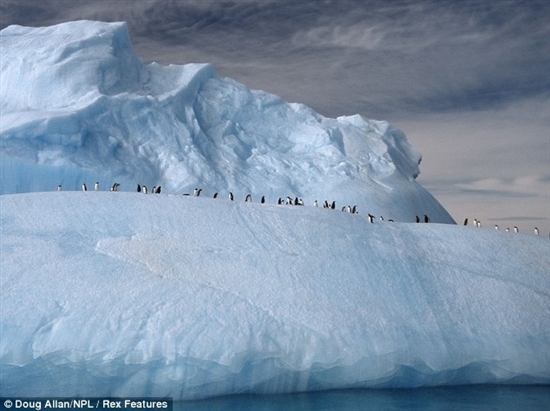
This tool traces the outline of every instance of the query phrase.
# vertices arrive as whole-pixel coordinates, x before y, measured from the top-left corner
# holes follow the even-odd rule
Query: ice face
[[[244,392],[269,393],[351,387],[407,387],[480,383],[550,383],[550,320],[550,243],[547,238],[439,224],[370,223],[365,216],[306,206],[277,206],[273,198],[261,205],[256,197],[251,203],[204,197],[101,192],[57,192],[1,196],[1,300],[0,386],[2,395],[115,396],[164,396],[187,399]]]
[[[0,33],[1,55],[2,121],[0,125],[2,182],[0,193],[51,191],[60,183],[65,189],[76,190],[82,183],[121,182],[121,190],[133,191],[138,183],[150,186],[161,185],[166,193],[185,193],[199,185],[212,192],[228,189],[240,197],[247,195],[298,196],[311,203],[316,199],[336,200],[340,205],[356,205],[360,210],[402,221],[414,221],[415,215],[429,214],[432,221],[451,223],[455,222],[438,202],[414,180],[419,172],[420,154],[409,145],[404,134],[386,122],[369,120],[357,115],[334,119],[323,117],[304,105],[286,102],[274,95],[250,89],[230,79],[219,78],[210,64],[169,65],[145,64],[133,53],[126,24],[79,21],[41,28],[10,26]]]

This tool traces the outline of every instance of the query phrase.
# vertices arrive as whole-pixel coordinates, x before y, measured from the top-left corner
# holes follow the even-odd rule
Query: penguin
[[[283,203],[283,202],[282,198],[279,197],[278,201],[278,205],[282,205]]]
[[[534,230],[535,235],[538,236],[539,236],[539,231],[537,227],[535,227]]]
[[[343,212],[347,211],[346,210],[346,208],[344,205],[341,210]]]
[[[327,200],[325,200],[323,206],[325,208],[329,208],[329,205]]]
[[[62,191],[62,186],[60,183],[57,187],[57,191],[59,192]]]
[[[233,193],[231,192],[230,191],[228,196],[230,201],[233,201],[234,199]]]
[[[481,221],[477,220],[477,226],[478,228],[482,228],[482,226]]]
[[[348,213],[352,213],[352,211],[351,206],[348,205],[346,210]]]
[[[496,231],[499,231],[499,227],[496,223],[494,227]]]
[[[162,193],[161,192],[161,186],[158,186],[155,193],[158,194]]]
[[[246,197],[245,202],[250,203],[252,202],[252,199],[251,194],[248,194]]]
[[[148,192],[147,186],[143,185],[142,188],[142,192],[145,194],[149,193]]]
[[[464,221],[464,224],[462,225],[467,226],[468,224],[468,219],[467,217]]]
[[[331,206],[332,207],[330,208],[334,210],[336,207],[336,203],[337,202],[333,201]]]
[[[519,230],[517,226],[514,226],[514,232],[517,233],[519,232]]]
[[[263,204],[265,203],[265,196],[262,196],[261,199],[260,203]]]
[[[111,191],[118,191],[120,186],[120,184],[118,183],[114,183],[112,187],[111,186]]]
[[[508,228],[507,227],[505,231],[508,232],[511,230]]]
[[[315,200],[313,205],[314,207],[318,207],[318,202],[319,201]]]
[[[383,216],[380,216],[380,220],[383,221],[384,221],[384,220]]]
[[[356,214],[358,213],[357,211],[357,207],[355,204],[352,209],[352,214]]]
[[[157,187],[155,186],[153,186],[151,193],[154,194],[156,193]]]
[[[425,223],[429,223],[430,220],[428,216],[426,215],[424,215],[424,221]]]
[[[96,182],[94,185],[94,191],[99,191],[99,182]]]
[[[195,188],[193,194],[194,196],[199,197],[202,191],[202,189],[199,189]]]
[[[415,218],[416,223],[420,223],[420,217],[419,219],[418,215],[416,215]]]
[[[137,184],[137,192],[140,193],[141,193],[142,189],[140,184]]]
[[[369,213],[368,216],[369,221],[370,223],[374,223],[375,216]]]
[[[82,191],[87,191],[87,187],[85,183],[83,183],[82,186]]]
[[[291,205],[293,204],[293,200],[288,196],[287,195],[286,202],[285,204],[287,205]]]
[[[213,198],[216,199],[218,195],[218,192],[216,192],[215,194],[214,192]]]

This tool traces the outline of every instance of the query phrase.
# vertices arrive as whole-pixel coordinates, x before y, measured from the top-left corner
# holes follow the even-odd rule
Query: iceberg
[[[9,26],[0,32],[0,396],[170,397],[185,400],[240,393],[279,393],[361,387],[410,387],[473,384],[550,384],[550,242],[548,238],[458,226],[437,200],[416,182],[421,156],[407,141],[405,134],[388,123],[354,115],[330,120],[307,107],[217,76],[211,64],[163,65],[143,63],[133,52],[126,24],[81,21],[40,28]],[[135,193],[137,184],[162,187],[162,195]],[[302,198],[306,206],[278,205],[277,198]],[[313,201],[336,201],[337,210],[314,207]],[[340,212],[340,206],[357,205],[359,213]],[[430,224],[415,224],[415,216],[429,216]],[[119,192],[108,191],[115,181],[122,185]],[[201,196],[193,196],[195,187],[203,190]]]
[[[165,396],[183,400],[238,393],[276,393],[356,387],[409,387],[485,383],[550,383],[550,242],[547,238],[444,224],[369,222],[366,216],[312,207],[285,206],[189,196],[92,191],[1,195],[1,298],[0,389],[2,396]]]
[[[210,64],[171,65],[145,64],[133,53],[126,24],[79,21],[41,28],[10,26],[0,32],[1,91],[0,154],[2,178],[0,194],[54,190],[59,183],[66,189],[75,190],[84,182],[120,182],[121,190],[134,191],[137,183],[151,187],[160,185],[165,193],[178,194],[191,191],[198,186],[210,195],[219,191],[231,191],[241,199],[249,193],[275,200],[280,196],[298,196],[310,205],[314,200],[335,199],[339,205],[357,205],[359,210],[401,221],[414,221],[415,215],[428,214],[433,222],[454,223],[453,219],[431,194],[416,182],[421,156],[408,142],[404,133],[384,121],[368,120],[358,115],[332,119],[321,116],[304,105],[286,102],[273,94],[251,90],[233,80],[219,78]]]

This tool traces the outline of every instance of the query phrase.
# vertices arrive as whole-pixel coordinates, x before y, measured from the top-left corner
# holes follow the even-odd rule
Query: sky
[[[536,225],[545,236],[550,233],[550,2],[543,0],[465,0],[461,1],[429,0],[408,1],[294,0],[240,0],[236,1],[180,0],[0,0],[0,29],[12,24],[44,26],[75,20],[127,21],[135,51],[143,61],[165,64],[212,63],[219,76],[232,78],[251,88],[271,92],[290,102],[304,103],[327,117],[358,114],[370,119],[386,120],[405,132],[410,143],[422,153],[420,183],[434,195],[461,225],[465,218],[481,220],[484,227],[519,227],[521,232],[532,232]]]

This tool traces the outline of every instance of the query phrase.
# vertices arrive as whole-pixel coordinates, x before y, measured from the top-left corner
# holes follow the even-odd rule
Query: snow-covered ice
[[[311,207],[283,206],[197,197],[101,192],[57,192],[1,196],[2,303],[0,383],[2,395],[27,395],[170,396],[183,399],[248,391],[264,393],[349,387],[382,387],[477,383],[550,383],[550,255],[548,238],[439,224],[369,223],[365,216]]]
[[[126,24],[84,21],[43,28],[11,26],[0,32],[0,230],[0,396],[164,396],[187,399],[244,392],[271,393],[351,387],[407,387],[480,383],[550,383],[550,242],[547,238],[457,226],[441,205],[415,181],[421,156],[408,143],[404,134],[386,122],[369,120],[357,115],[329,120],[306,107],[217,76],[210,65],[163,66],[142,63],[132,50]],[[358,204],[359,215],[312,207],[314,201],[336,200],[338,207]],[[134,193],[137,183],[163,186],[163,195]],[[307,206],[276,206],[277,197],[303,197]],[[426,214],[437,224],[414,224],[414,217]],[[197,186],[203,189],[201,197],[183,196]],[[91,190],[97,180],[101,191],[79,191],[83,182]],[[108,192],[113,182],[121,182],[122,192]],[[244,203],[245,194],[252,193],[253,203]],[[378,217],[371,225],[367,212]],[[226,199],[231,190],[236,201]]]
[[[51,191],[60,183],[66,189],[79,189],[82,182],[120,182],[122,190],[134,191],[137,183],[161,186],[166,193],[190,192],[198,186],[211,195],[216,191],[229,190],[242,199],[247,193],[272,198],[289,195],[302,197],[309,205],[315,200],[335,200],[342,205],[357,205],[359,210],[403,221],[413,221],[415,216],[430,212],[431,221],[453,223],[452,218],[437,201],[414,180],[419,173],[420,154],[409,145],[404,134],[384,121],[368,120],[358,115],[334,119],[323,117],[304,105],[286,102],[274,95],[249,89],[233,80],[219,78],[209,64],[170,65],[143,64],[132,50],[127,27],[124,23],[106,23],[82,21],[41,28],[10,26],[0,32],[1,95],[0,152],[2,179],[0,193]]]

